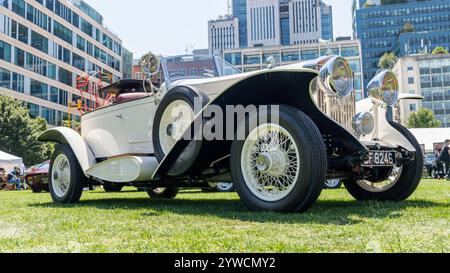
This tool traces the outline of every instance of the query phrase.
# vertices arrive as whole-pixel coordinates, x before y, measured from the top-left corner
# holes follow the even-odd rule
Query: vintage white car
[[[415,190],[420,182],[423,160],[421,149],[413,135],[404,127],[387,119],[388,110],[398,101],[398,80],[391,71],[381,71],[367,86],[369,98],[356,103],[355,98],[353,73],[346,59],[338,56],[327,56],[311,61],[277,67],[275,58],[269,58],[267,70],[243,73],[217,57],[204,58],[189,56],[161,58],[150,53],[142,59],[143,70],[150,76],[156,74],[161,66],[165,81],[157,88],[147,81],[124,80],[107,87],[104,91],[116,94],[116,100],[109,105],[83,115],[81,119],[81,134],[69,128],[52,128],[40,136],[39,140],[58,143],[51,161],[49,180],[52,199],[58,203],[74,203],[79,201],[84,186],[89,183],[116,183],[148,188],[149,197],[170,199],[176,196],[179,188],[202,187],[215,182],[232,182],[245,205],[252,211],[301,212],[307,210],[317,201],[326,180],[341,179],[352,196],[359,200],[379,200],[398,201],[407,199]],[[201,65],[201,71],[185,68]]]

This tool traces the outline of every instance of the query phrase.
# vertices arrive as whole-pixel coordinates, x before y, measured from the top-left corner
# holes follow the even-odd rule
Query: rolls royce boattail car
[[[69,128],[52,128],[40,136],[40,141],[58,142],[50,164],[49,180],[52,199],[58,203],[74,203],[79,201],[84,186],[89,183],[124,184],[147,188],[150,197],[171,199],[176,196],[180,187],[207,187],[209,183],[229,181],[235,184],[236,190],[244,204],[252,211],[301,212],[307,210],[317,201],[326,180],[340,179],[352,196],[359,200],[380,200],[399,201],[407,199],[416,189],[420,181],[423,164],[421,149],[413,135],[404,127],[387,119],[387,112],[398,100],[398,80],[393,72],[385,70],[378,73],[367,87],[369,98],[356,102],[355,98],[353,73],[346,59],[339,56],[325,56],[312,61],[277,67],[276,58],[269,58],[267,70],[242,73],[218,57],[183,56],[164,58],[148,53],[141,60],[141,65],[148,78],[163,73],[164,81],[157,87],[149,81],[123,80],[105,89],[113,97],[108,104],[81,116],[81,134]],[[200,63],[202,68],[187,70],[181,68]]]

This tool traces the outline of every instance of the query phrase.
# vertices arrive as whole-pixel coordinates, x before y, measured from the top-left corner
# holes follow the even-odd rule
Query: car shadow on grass
[[[78,208],[89,208],[105,210],[116,210],[120,209],[129,210],[143,210],[142,217],[157,217],[168,213],[186,216],[210,216],[219,218],[261,223],[273,223],[292,224],[313,223],[342,226],[358,224],[366,219],[390,219],[402,217],[406,209],[418,208],[422,209],[440,207],[445,207],[445,204],[426,200],[413,200],[395,203],[393,202],[363,202],[343,200],[319,200],[311,209],[304,213],[294,214],[290,214],[263,212],[250,212],[243,204],[240,200],[236,199],[224,200],[226,199],[189,199],[161,200],[153,200],[146,198],[112,198],[108,199],[83,200],[79,203],[75,205],[61,205],[52,203],[30,204],[30,206],[44,208],[65,208],[69,209]]]

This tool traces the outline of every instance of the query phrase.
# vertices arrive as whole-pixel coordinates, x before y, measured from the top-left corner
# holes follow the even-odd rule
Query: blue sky
[[[192,45],[195,49],[202,48],[207,48],[207,21],[227,12],[227,0],[130,0],[126,1],[96,0],[84,0],[104,15],[106,25],[119,34],[125,47],[134,52],[134,58],[138,58],[146,52],[152,51],[158,54],[167,55],[181,54],[185,52],[186,48]],[[351,6],[352,0],[325,0],[325,2],[332,5],[334,10],[334,27],[335,35],[351,35]]]

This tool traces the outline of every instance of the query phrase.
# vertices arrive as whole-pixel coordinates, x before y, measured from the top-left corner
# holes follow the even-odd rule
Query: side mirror
[[[139,64],[141,68],[141,70],[145,75],[152,76],[158,73],[160,68],[160,57],[150,52],[141,57]]]

